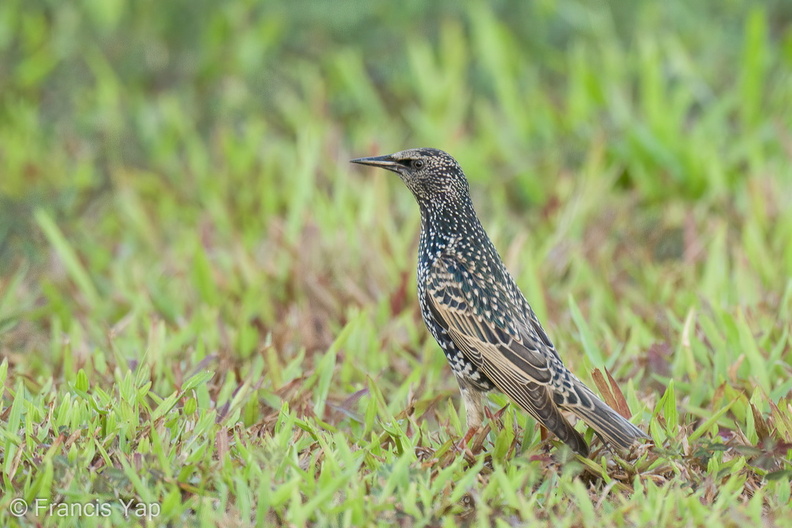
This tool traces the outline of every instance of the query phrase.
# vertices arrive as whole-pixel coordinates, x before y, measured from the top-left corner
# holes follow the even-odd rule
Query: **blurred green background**
[[[61,306],[60,317],[70,320],[78,298],[54,301],[46,287],[53,278],[45,239],[33,213],[39,207],[48,212],[75,249],[92,296],[109,301],[96,313],[110,325],[133,304],[107,274],[119,266],[150,290],[157,312],[171,320],[184,311],[161,291],[198,252],[217,262],[216,280],[234,281],[239,272],[219,264],[234,243],[256,259],[249,273],[270,274],[260,308],[267,329],[276,323],[275,313],[304,296],[306,288],[290,283],[295,254],[303,254],[306,267],[337,286],[348,277],[359,278],[368,248],[385,244],[375,225],[384,224],[402,242],[370,257],[400,271],[410,270],[417,213],[396,180],[346,165],[350,157],[386,153],[414,146],[434,146],[452,152],[467,170],[484,223],[507,240],[527,235],[535,261],[543,262],[554,247],[565,256],[594,224],[603,225],[605,240],[622,241],[629,251],[647,251],[650,259],[692,260],[695,234],[710,228],[728,251],[742,235],[753,249],[745,255],[765,289],[781,288],[776,271],[792,270],[792,235],[785,201],[790,194],[792,134],[792,6],[787,2],[580,2],[405,3],[397,9],[382,2],[140,2],[52,2],[8,0],[0,8],[0,264],[6,275],[30,265],[43,280],[42,303]],[[729,292],[714,280],[711,291],[697,291],[735,302],[760,299],[761,291]],[[553,225],[560,204],[580,200],[567,227]],[[377,293],[392,286],[393,278],[379,274],[369,286]],[[336,312],[352,300],[331,292]],[[743,225],[739,217],[750,209],[756,220]],[[555,239],[541,240],[548,223]],[[319,231],[315,240],[304,240],[311,228]]]
[[[413,403],[425,411],[436,396],[456,397],[455,383],[419,319],[413,284],[419,211],[397,178],[347,164],[350,158],[422,146],[442,148],[456,157],[467,172],[481,219],[570,367],[588,382],[591,368],[606,366],[620,381],[639,423],[645,424],[672,379],[680,409],[657,442],[678,440],[728,402],[737,402],[710,432],[743,428],[749,442],[759,441],[747,397],[764,413],[778,400],[790,392],[792,290],[792,3],[785,0],[620,1],[364,2],[3,0],[0,4],[0,351],[10,366],[4,402],[7,415],[15,384],[24,384],[33,404],[18,419],[43,420],[47,402],[94,397],[89,386],[132,398],[141,420],[122,414],[101,426],[120,458],[137,452],[152,395],[125,389],[124,372],[135,372],[137,386],[165,398],[203,367],[217,373],[210,383],[197,388],[190,412],[213,412],[232,402],[243,425],[269,431],[278,415],[317,419],[345,433],[354,445],[373,422],[359,430],[355,403],[373,378],[394,415]],[[217,468],[211,439],[198,469],[174,469],[179,478],[232,501],[225,475],[235,464]],[[36,478],[36,448],[30,447],[15,477],[4,463],[6,491]],[[67,484],[76,490],[96,490],[96,475],[85,473]],[[277,487],[290,476],[275,472],[260,481]],[[290,517],[282,505],[266,503],[262,511]],[[444,406],[432,424],[449,422]],[[154,495],[173,491],[161,482]],[[88,465],[94,455],[74,453]],[[788,502],[782,494],[764,505]],[[107,417],[86,411],[89,421]]]
[[[287,206],[293,159],[296,147],[313,150],[327,170],[349,153],[427,144],[443,147],[460,157],[474,180],[493,188],[507,188],[517,207],[546,202],[564,173],[577,171],[592,143],[603,143],[606,167],[618,171],[619,188],[634,189],[643,200],[695,199],[706,193],[737,193],[746,175],[781,157],[789,140],[792,6],[786,1],[612,2],[602,5],[558,1],[472,3],[407,1],[396,10],[387,3],[149,1],[56,2],[8,0],[0,9],[2,192],[11,209],[36,201],[61,205],[69,214],[119,189],[119,173],[146,172],[200,200],[210,178],[248,186],[253,196],[265,181],[276,205]],[[246,205],[238,214],[265,218],[269,212]]]

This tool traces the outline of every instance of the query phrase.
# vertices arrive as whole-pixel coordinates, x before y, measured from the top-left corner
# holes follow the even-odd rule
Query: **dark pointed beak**
[[[389,155],[383,155],[385,156],[367,157],[350,160],[349,162],[364,165],[368,165],[383,168],[390,170],[395,170],[395,167],[399,166],[398,162]]]

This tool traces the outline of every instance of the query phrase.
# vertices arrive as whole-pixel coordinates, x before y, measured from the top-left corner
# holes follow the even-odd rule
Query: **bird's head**
[[[429,206],[469,200],[469,187],[463,171],[455,159],[445,152],[437,149],[429,148],[414,148],[388,155],[354,159],[350,162],[383,168],[397,173],[405,184],[413,193],[420,206]]]

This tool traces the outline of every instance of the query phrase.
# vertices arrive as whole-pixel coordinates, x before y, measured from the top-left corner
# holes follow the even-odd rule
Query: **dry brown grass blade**
[[[750,407],[752,412],[755,424],[756,431],[760,444],[762,444],[766,441],[771,439],[770,427],[767,422],[762,415],[758,408],[752,403],[750,403]]]
[[[788,415],[781,411],[778,405],[768,398],[768,400],[771,410],[771,415],[776,428],[776,432],[781,439],[786,442],[792,442],[792,422],[789,418]],[[784,405],[783,400],[778,403]]]
[[[618,385],[606,367],[605,372],[607,376],[608,380],[606,381],[602,373],[599,369],[594,369],[592,373],[592,377],[605,402],[622,416],[628,419],[632,416],[631,412],[624,396]]]
[[[599,369],[595,368],[592,372],[592,377],[599,391],[602,396],[604,401],[610,406],[614,407],[614,398],[611,391],[610,387],[604,377],[602,373]]]
[[[614,408],[624,417],[628,419],[633,415],[619,386],[606,367],[605,371],[609,381],[616,406]]]

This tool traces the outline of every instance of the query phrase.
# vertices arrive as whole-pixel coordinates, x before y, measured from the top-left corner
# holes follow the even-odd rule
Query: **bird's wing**
[[[434,318],[469,361],[473,363],[502,391],[579,453],[586,455],[587,446],[583,438],[562,416],[560,408],[568,409],[586,421],[611,445],[628,448],[635,440],[646,436],[642,431],[623,418],[601,401],[577,379],[571,376],[559,384],[559,369],[566,370],[535,316],[519,294],[517,299],[502,287],[504,278],[471,273],[462,262],[452,256],[441,256],[434,264],[425,287],[425,301]]]
[[[515,382],[521,384],[530,383],[549,384],[553,376],[550,353],[557,357],[549,341],[539,325],[540,334],[515,301],[493,278],[469,272],[466,266],[454,256],[441,256],[434,264],[426,284],[425,294],[427,305],[437,321],[467,358],[492,378],[500,378],[509,385]],[[491,380],[500,386],[498,379]]]

